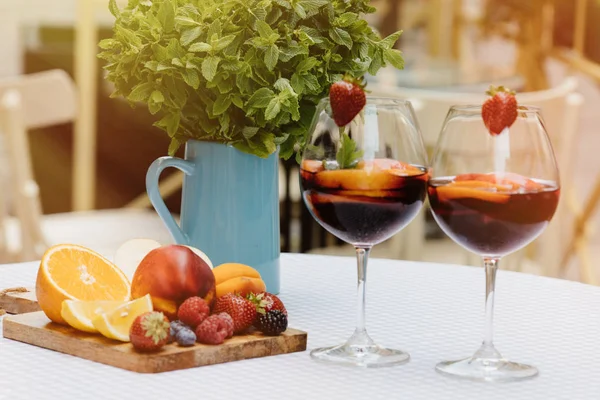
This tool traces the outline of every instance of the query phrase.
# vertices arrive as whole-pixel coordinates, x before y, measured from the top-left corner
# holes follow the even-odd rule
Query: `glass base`
[[[410,358],[409,354],[400,350],[388,349],[375,344],[369,345],[354,345],[346,343],[335,347],[320,348],[313,350],[310,354],[312,358],[318,361],[352,366],[373,368],[400,365],[408,362]]]
[[[454,361],[450,361],[442,362],[436,365],[436,371],[445,375],[472,380],[490,382],[498,382],[515,381],[532,378],[538,375],[538,370],[532,366],[511,362],[501,358],[480,358],[475,356],[470,358]]]

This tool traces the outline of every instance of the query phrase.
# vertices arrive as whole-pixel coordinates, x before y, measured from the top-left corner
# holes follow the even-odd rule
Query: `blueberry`
[[[179,345],[187,347],[190,346],[194,345],[196,341],[196,334],[190,329],[186,327],[182,327],[175,335],[175,339]]]
[[[179,331],[184,328],[188,328],[189,330],[189,327],[180,321],[178,320],[174,321],[173,320],[170,324],[170,336],[174,338]]]

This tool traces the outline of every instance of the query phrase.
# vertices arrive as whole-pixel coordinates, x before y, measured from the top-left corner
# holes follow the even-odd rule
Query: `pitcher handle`
[[[151,203],[173,237],[177,244],[189,245],[189,240],[188,236],[177,223],[169,211],[159,191],[159,178],[164,169],[169,167],[173,167],[183,172],[187,175],[193,175],[195,168],[195,164],[189,161],[174,157],[166,156],[157,159],[152,163],[147,172],[146,177],[146,189]]]

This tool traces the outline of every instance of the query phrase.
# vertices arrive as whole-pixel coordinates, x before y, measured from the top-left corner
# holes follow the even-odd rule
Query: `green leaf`
[[[259,19],[256,23],[257,32],[258,32],[261,38],[263,38],[267,39],[276,32],[264,21],[260,20]]]
[[[115,18],[119,18],[121,15],[121,13],[117,4],[116,0],[110,0],[109,3],[109,10],[111,13]]]
[[[163,1],[159,7],[158,12],[158,18],[161,24],[163,29],[166,33],[170,33],[174,29],[175,23],[175,12],[173,2],[169,1]]]
[[[222,97],[217,98],[213,106],[213,114],[216,116],[220,115],[224,113],[228,110],[231,105],[232,101],[230,97],[226,96],[222,96]]]
[[[281,110],[281,104],[279,98],[275,97],[269,103],[265,111],[265,117],[267,121],[270,120],[274,119],[278,115]]]
[[[350,169],[355,168],[358,163],[359,159],[363,156],[363,150],[357,150],[357,145],[355,141],[350,138],[348,134],[342,131],[343,127],[340,131],[340,146],[337,152],[336,157],[337,162],[340,169]]]
[[[384,48],[391,49],[396,43],[399,39],[402,33],[402,31],[398,31],[390,35],[381,41],[380,43]]]
[[[260,109],[265,108],[270,104],[271,100],[275,98],[275,93],[271,89],[267,88],[261,88],[253,94],[250,98],[247,103],[247,108],[256,108]]]
[[[214,45],[214,49],[215,51],[219,51],[224,49],[236,39],[236,35],[229,35],[219,39]]]
[[[404,59],[403,59],[401,51],[394,49],[385,49],[383,55],[384,53],[384,58],[385,62],[389,63],[393,66],[398,69],[403,69],[404,67]]]
[[[197,21],[191,18],[183,16],[177,16],[175,19],[176,24],[182,27],[202,26],[201,25],[198,21]]]
[[[199,26],[194,28],[186,30],[182,33],[181,38],[181,43],[183,46],[187,46],[194,41],[201,35],[202,31],[201,26],[200,28]]]
[[[272,45],[268,47],[265,53],[264,61],[266,66],[269,71],[273,70],[277,64],[279,57],[279,49],[276,45]]]
[[[251,139],[252,137],[258,133],[259,129],[258,127],[244,127],[242,131],[243,136],[247,139]]]
[[[319,61],[314,57],[308,57],[308,58],[301,60],[298,64],[296,68],[296,72],[300,74],[303,74],[309,71],[315,67],[319,64]]]
[[[358,20],[358,15],[354,13],[350,12],[346,12],[336,19],[334,23],[338,26],[343,28],[347,27],[351,25]]]
[[[155,103],[160,103],[164,102],[165,99],[164,96],[161,91],[157,90],[154,90],[151,94],[150,99]]]
[[[145,82],[137,85],[133,88],[127,98],[129,101],[136,102],[146,102],[149,98],[154,89],[154,84],[150,82]]]
[[[307,14],[304,8],[300,3],[296,3],[294,6],[294,10],[297,16],[304,20],[307,16]]]
[[[310,12],[315,11],[324,6],[328,4],[329,4],[329,0],[300,0],[296,3],[302,5],[303,8],[308,12]]]
[[[281,92],[288,90],[289,92],[293,93],[294,91],[291,85],[289,80],[285,78],[279,78],[274,84],[275,89],[276,89]]]
[[[175,156],[176,153],[182,144],[177,138],[173,137],[171,140],[168,150],[168,154],[171,156]]]
[[[166,131],[170,137],[173,137],[177,132],[179,128],[180,122],[180,113],[171,113],[166,115],[162,119],[155,123],[156,126]]]
[[[203,52],[209,52],[213,50],[213,48],[210,44],[202,42],[198,42],[193,44],[189,47],[189,51],[192,52],[196,53]]]
[[[217,73],[217,69],[219,64],[221,60],[218,56],[212,56],[205,59],[202,64],[202,74],[207,81],[212,82]]]
[[[352,49],[353,43],[352,39],[349,33],[346,31],[340,28],[335,27],[337,28],[330,29],[329,34],[329,35],[334,42],[340,45],[346,46],[348,49]]]
[[[120,42],[114,39],[104,39],[99,42],[99,46],[101,49],[108,50],[116,48],[120,46]]]
[[[199,76],[197,70],[193,69],[185,69],[182,73],[183,78],[186,84],[190,86],[195,89],[199,89],[200,81]]]

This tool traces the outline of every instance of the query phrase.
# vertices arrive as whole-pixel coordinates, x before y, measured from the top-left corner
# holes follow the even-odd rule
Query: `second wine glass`
[[[358,300],[357,323],[354,333],[345,344],[313,350],[310,355],[316,360],[366,367],[377,367],[401,364],[409,360],[409,355],[404,351],[382,347],[375,343],[367,333],[365,321],[365,305],[367,262],[371,248],[399,232],[417,215],[423,204],[428,180],[426,153],[410,102],[391,99],[368,97],[363,111],[347,126],[340,128],[333,121],[329,99],[324,99],[319,103],[303,156],[301,167],[301,178],[303,198],[309,210],[318,223],[335,236],[356,247],[358,276]]]

